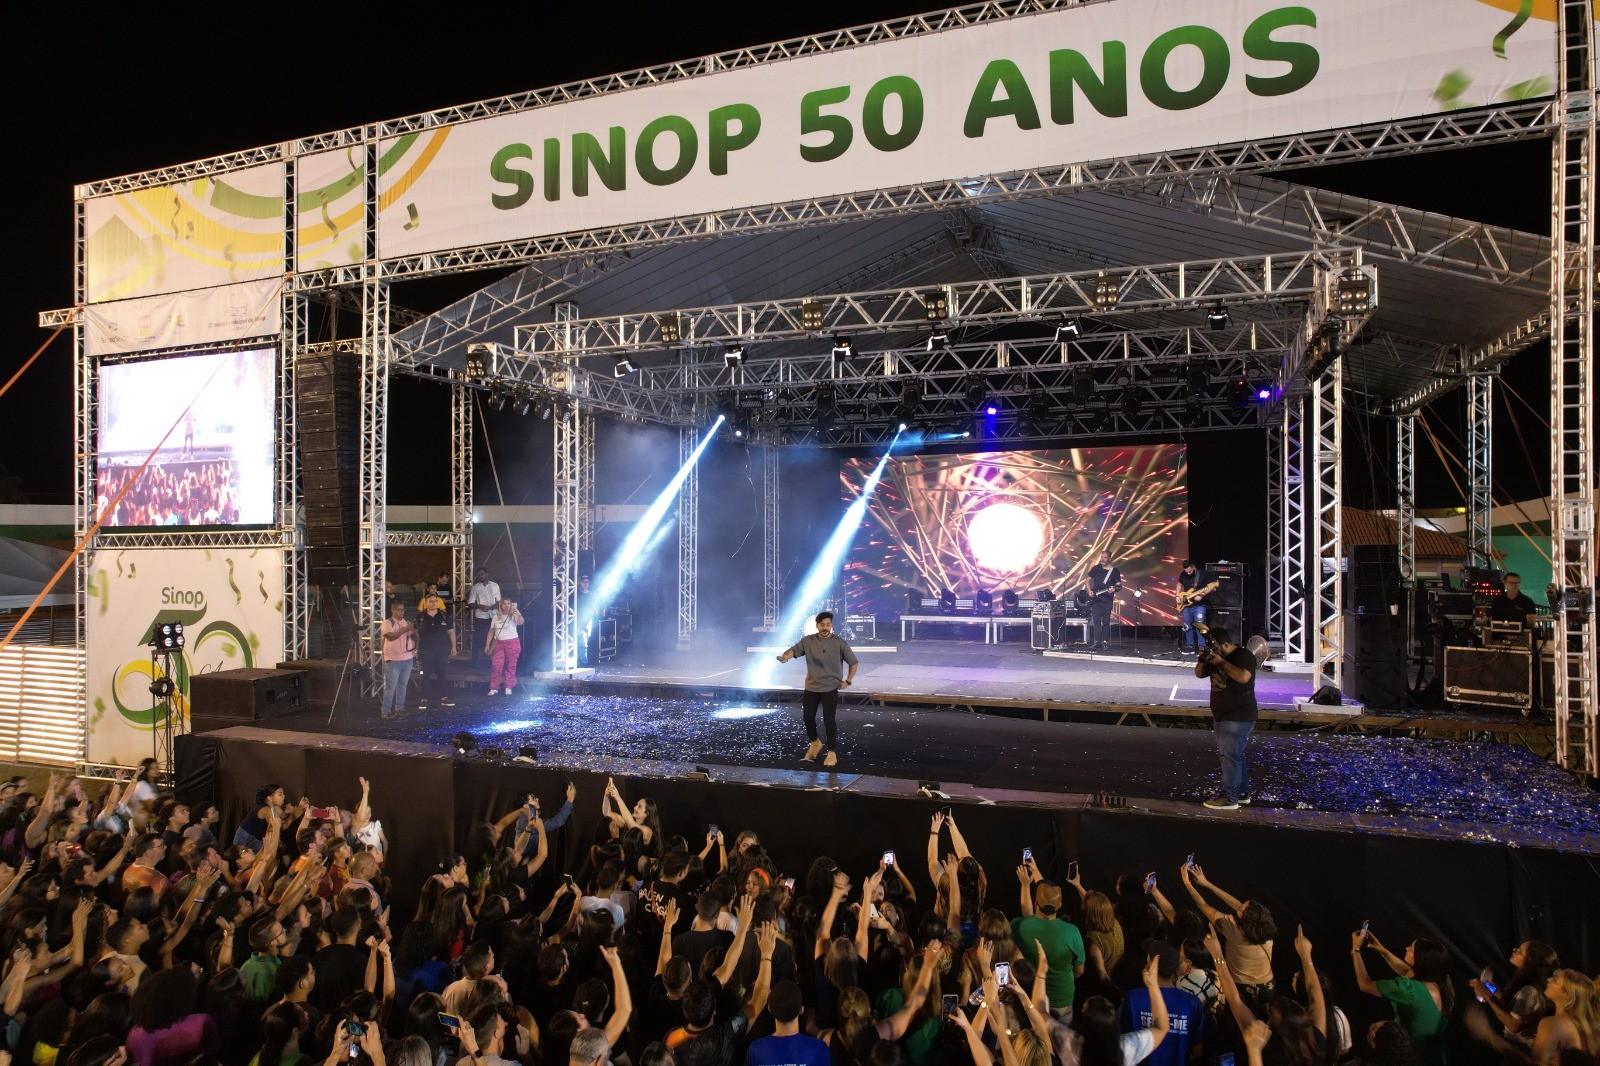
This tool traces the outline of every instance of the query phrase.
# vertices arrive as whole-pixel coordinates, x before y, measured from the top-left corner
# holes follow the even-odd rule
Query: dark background
[[[35,315],[71,304],[72,185],[535,87],[928,10],[926,4],[861,3],[724,9],[708,19],[703,9],[663,6],[570,10],[547,5],[439,8],[420,20],[323,7],[301,19],[251,18],[222,9],[158,20],[138,7],[75,12],[60,4],[28,17],[30,32],[13,35],[13,50],[51,48],[61,61],[35,65],[24,103],[13,112],[12,268],[0,323],[0,370],[7,378],[45,339]],[[1549,145],[1542,141],[1287,173],[1291,180],[1540,233],[1549,230]],[[0,502],[63,504],[72,502],[72,376],[69,338],[61,337],[0,402]],[[1263,435],[1233,431],[1190,436],[1193,552],[1200,558],[1260,558],[1264,552]],[[390,500],[398,505],[448,500],[448,422],[442,389],[400,377],[392,388]],[[743,448],[720,447],[704,470],[702,563],[760,573],[759,495]],[[489,412],[484,420],[506,502],[549,502],[549,427]],[[1548,433],[1503,387],[1496,400],[1523,432],[1501,432],[1495,453],[1496,500],[1543,496],[1548,479]],[[1392,429],[1387,422],[1351,416],[1347,431],[1346,503],[1362,508],[1393,505]],[[794,456],[785,475],[785,544],[798,548],[833,525],[838,484],[822,457]],[[1460,389],[1429,412],[1446,457],[1438,456],[1419,433],[1418,506],[1456,507],[1466,403]],[[496,278],[487,272],[399,285],[397,303],[430,311]],[[1502,381],[1542,414],[1548,407],[1548,348],[1541,344],[1513,361]],[[618,502],[637,490],[648,501],[659,482],[625,475],[603,440],[601,502]],[[493,503],[497,488],[480,445],[477,499]],[[716,617],[718,589],[703,582],[704,612]]]

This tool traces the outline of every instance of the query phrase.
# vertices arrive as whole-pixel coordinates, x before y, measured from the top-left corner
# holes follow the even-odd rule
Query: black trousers
[[[814,692],[808,690],[803,693],[802,704],[808,741],[816,741],[818,737],[816,714],[820,705],[823,715],[827,750],[837,750],[836,713],[839,701],[839,691]]]
[[[483,659],[489,658],[483,649],[493,617],[479,619],[469,611],[468,618],[471,646],[471,660],[474,664]]]
[[[430,646],[425,645],[418,649],[417,664],[423,675],[419,680],[415,670],[412,675],[412,688],[418,691],[421,699],[435,701],[448,694],[447,671],[450,649],[447,641]]]
[[[1087,610],[1090,624],[1090,644],[1109,644],[1113,603],[1109,598],[1102,600],[1092,600]]]

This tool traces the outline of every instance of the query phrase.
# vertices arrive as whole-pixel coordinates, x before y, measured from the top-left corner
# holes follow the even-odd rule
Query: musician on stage
[[[1175,585],[1176,603],[1179,608],[1183,628],[1180,638],[1181,646],[1187,650],[1198,651],[1203,645],[1202,637],[1194,625],[1198,622],[1204,623],[1207,618],[1206,602],[1208,594],[1216,589],[1218,583],[1191,559],[1185,559]]]
[[[1102,552],[1098,564],[1090,569],[1088,576],[1090,643],[1090,650],[1108,651],[1112,612],[1116,590],[1122,586],[1123,578],[1120,569],[1113,564],[1111,552]]]

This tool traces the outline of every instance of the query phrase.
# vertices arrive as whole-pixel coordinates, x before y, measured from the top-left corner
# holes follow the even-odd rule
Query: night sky
[[[154,7],[50,7],[13,37],[13,52],[35,51],[26,91],[17,95],[11,125],[12,214],[0,370],[8,378],[48,336],[36,326],[37,311],[71,304],[72,185],[258,145],[552,84],[928,10],[922,4],[854,3],[725,7],[712,18],[702,6],[443,5],[418,18],[375,8],[364,19],[333,4],[243,17],[227,6],[157,15]],[[1296,173],[1290,179],[1544,234],[1549,228],[1549,150],[1537,142]],[[72,497],[71,352],[65,335],[6,394],[0,429],[0,502],[69,503]],[[1538,421],[1517,405],[1526,450],[1504,421],[1496,440],[1496,501],[1542,495],[1547,477],[1547,435]],[[1392,506],[1390,428],[1352,425],[1358,441],[1346,477],[1350,504]],[[438,447],[419,447],[413,475],[390,493],[395,502],[443,502],[449,490]],[[1542,345],[1517,358],[1505,381],[1542,414],[1548,402],[1547,349]],[[417,310],[431,310],[498,276],[483,274],[410,286],[398,299]],[[1462,503],[1431,450],[1420,444],[1419,506],[1444,507]],[[395,415],[402,425],[434,408],[443,419],[442,391],[404,382],[395,391]],[[1464,400],[1459,392],[1434,407],[1434,426],[1447,447],[1464,433]]]

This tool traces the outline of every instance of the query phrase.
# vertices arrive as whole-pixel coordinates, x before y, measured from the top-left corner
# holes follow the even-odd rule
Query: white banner
[[[85,278],[87,302],[92,303],[236,283],[282,275],[284,252],[284,167],[280,164],[268,164],[211,177],[94,198],[85,203]]]
[[[269,278],[253,282],[90,305],[85,312],[85,344],[91,357],[140,351],[195,346],[277,335],[281,332],[281,279]]]
[[[181,714],[188,716],[189,679],[196,673],[245,668],[274,668],[283,656],[283,553],[276,549],[141,549],[95,551],[90,561],[86,629],[87,656],[88,762],[131,764],[153,753],[152,723],[164,722],[164,710],[152,709],[150,641],[154,627],[167,622],[183,623],[187,646],[172,658],[172,676],[178,690],[174,702]]]
[[[1555,61],[1554,0],[1533,0],[1530,20],[1514,0],[1115,0],[714,74],[442,128],[384,142],[380,179],[379,247],[383,257],[396,257],[678,216],[1364,124],[1552,93]]]

